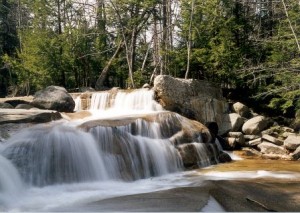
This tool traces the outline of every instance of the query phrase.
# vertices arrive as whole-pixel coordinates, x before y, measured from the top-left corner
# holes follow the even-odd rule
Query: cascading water
[[[154,91],[142,89],[129,92],[120,91],[114,94],[109,92],[93,93],[89,104],[89,108],[93,115],[84,119],[71,121],[58,121],[45,124],[41,124],[25,129],[14,135],[5,142],[1,148],[0,169],[9,167],[10,172],[6,177],[0,175],[0,192],[7,195],[14,190],[13,184],[19,189],[25,184],[32,190],[34,190],[33,194],[47,193],[43,190],[56,188],[57,185],[74,184],[79,185],[85,183],[93,183],[93,188],[99,188],[100,183],[104,183],[108,181],[129,181],[164,175],[183,170],[183,163],[179,152],[175,146],[188,138],[193,141],[198,151],[201,166],[207,166],[210,162],[206,154],[207,150],[202,145],[202,134],[191,133],[191,129],[196,128],[195,124],[187,122],[187,120],[177,114],[164,111],[160,105],[153,100]],[[19,205],[21,209],[37,209],[25,205],[21,199]],[[81,101],[77,96],[75,110],[81,110]],[[6,202],[2,195],[0,202]],[[9,176],[17,178],[8,180]]]
[[[7,203],[16,198],[21,194],[24,189],[24,186],[20,176],[17,170],[14,166],[9,160],[4,157],[0,155],[0,167],[2,172],[0,172],[0,211],[2,211],[1,205],[2,206],[3,206]]]
[[[15,135],[7,142],[7,145],[2,154],[13,162],[20,172],[25,181],[33,185],[42,186],[56,183],[89,181],[96,180],[107,179],[108,175],[101,158],[101,150],[97,150],[96,142],[91,135],[82,131],[78,131],[76,128],[57,123],[53,123],[49,125],[41,125],[31,128],[26,129]]]

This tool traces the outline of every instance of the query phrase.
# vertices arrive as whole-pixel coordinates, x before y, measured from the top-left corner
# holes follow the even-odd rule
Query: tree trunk
[[[161,52],[162,56],[161,71],[160,73],[161,75],[166,73],[166,53],[167,47],[166,49],[167,43],[167,35],[168,37],[167,30],[167,0],[163,0],[162,3],[162,39],[161,43],[162,53]]]
[[[286,16],[288,20],[289,26],[290,27],[292,32],[295,39],[296,44],[299,52],[300,52],[300,45],[295,31],[293,27],[290,19],[288,13],[286,5],[284,0],[282,0],[282,2]]]
[[[103,84],[108,74],[110,66],[111,66],[113,61],[116,57],[120,51],[122,46],[123,46],[123,42],[120,42],[117,47],[117,48],[114,53],[112,57],[110,59],[106,65],[103,69],[101,73],[96,82],[95,88],[97,89],[95,90],[100,90],[103,86]]]
[[[190,68],[190,63],[191,51],[192,35],[192,26],[193,18],[194,6],[195,0],[192,1],[191,10],[190,19],[188,33],[187,50],[187,64],[185,76],[185,79],[187,79],[189,74]]]

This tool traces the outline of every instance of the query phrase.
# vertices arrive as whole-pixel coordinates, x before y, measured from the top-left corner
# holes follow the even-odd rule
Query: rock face
[[[73,112],[75,105],[75,103],[73,99],[63,87],[53,86],[49,86],[43,90],[39,91],[35,94],[32,102],[30,103],[35,107],[44,109],[55,110],[61,112]]]
[[[204,81],[189,79],[180,79],[165,75],[160,75],[155,78],[154,83],[154,90],[156,94],[156,98],[161,105],[167,110],[173,111],[183,115],[189,118],[197,120],[203,123],[214,121],[218,123],[221,134],[229,130],[223,130],[223,121],[228,115],[228,103],[223,99],[221,89],[211,83]]]
[[[245,122],[242,128],[242,130],[245,134],[250,135],[254,135],[259,133],[263,130],[267,128],[269,123],[267,118],[263,116],[257,116],[253,118],[252,118]]]

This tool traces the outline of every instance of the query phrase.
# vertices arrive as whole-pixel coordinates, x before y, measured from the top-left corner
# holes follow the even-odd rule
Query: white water
[[[17,170],[11,162],[4,157],[0,155],[0,169],[1,167],[0,176],[0,211],[3,211],[6,204],[17,198],[21,196],[25,189],[20,176]]]
[[[182,172],[182,162],[177,150],[168,138],[168,133],[172,128],[172,119],[167,119],[161,124],[154,122],[148,122],[144,119],[138,119],[127,125],[110,127],[96,126],[85,131],[76,127],[91,118],[80,121],[73,121],[69,123],[61,121],[38,125],[24,130],[14,135],[2,145],[0,144],[0,191],[0,211],[54,211],[66,208],[70,209],[103,199],[126,195],[143,193],[191,185],[196,181],[184,175],[190,172]],[[163,110],[153,99],[153,91],[139,90],[130,93],[118,92],[114,98],[107,92],[93,94],[90,105],[90,110],[94,113],[93,118],[109,118],[113,120],[122,116],[137,114],[154,114]],[[200,143],[202,138],[199,138],[198,143],[194,143],[199,155],[199,166],[209,166],[212,160],[206,155],[207,147]],[[197,180],[238,177],[235,173],[226,173],[225,175],[217,173],[207,173],[197,177]],[[274,175],[262,171],[258,173],[247,174],[241,177],[269,175]],[[210,199],[209,205],[201,211],[210,211],[216,203]],[[81,110],[79,97],[76,101],[76,109]],[[290,177],[290,174],[281,174],[280,178]],[[181,120],[180,116],[176,116],[177,122]],[[163,127],[166,132],[162,132]]]

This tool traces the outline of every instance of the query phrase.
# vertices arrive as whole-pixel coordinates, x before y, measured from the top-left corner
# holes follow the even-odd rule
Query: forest
[[[184,78],[204,79],[219,84],[224,90],[235,91],[237,95],[254,103],[264,103],[269,110],[289,116],[294,116],[300,105],[300,1],[295,0],[134,0],[0,0],[0,96],[30,95],[48,85],[57,85],[62,86],[73,92],[78,91],[83,87],[91,87],[101,90],[112,87],[129,88],[138,88],[147,83],[152,84],[155,76],[161,74]]]

